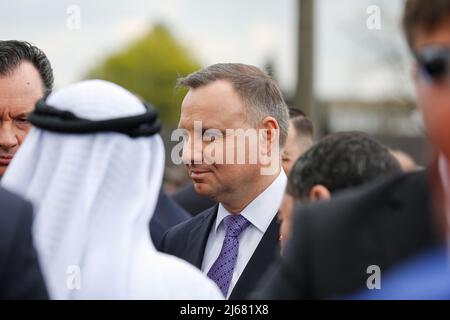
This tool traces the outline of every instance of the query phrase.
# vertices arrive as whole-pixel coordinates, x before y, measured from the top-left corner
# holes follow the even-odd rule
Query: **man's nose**
[[[18,146],[18,140],[16,135],[9,124],[4,124],[0,126],[0,148],[4,149],[6,151],[10,149],[12,149]]]
[[[195,141],[195,140],[191,138],[190,137],[185,145],[184,145],[182,153],[182,159],[183,163],[188,164],[201,164],[203,159],[202,145],[202,141],[201,140]]]

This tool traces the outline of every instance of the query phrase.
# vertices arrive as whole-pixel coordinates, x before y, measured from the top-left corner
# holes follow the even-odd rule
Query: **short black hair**
[[[301,109],[292,107],[289,107],[289,120],[292,124],[296,132],[297,137],[307,137],[311,139],[312,140],[314,140],[314,127],[312,122]]]
[[[32,63],[39,73],[41,77],[46,96],[52,89],[54,80],[53,71],[50,62],[42,50],[25,41],[9,40],[5,41],[0,39],[0,76],[4,76],[9,74],[15,70],[23,61],[28,61]]]
[[[368,135],[360,132],[342,132],[329,135],[318,142],[301,156],[296,162],[289,176],[287,188],[287,193],[291,195],[298,200],[307,201],[310,191],[314,186],[319,184],[324,186],[332,193],[339,190],[364,184],[379,177],[402,172],[398,162],[385,146]]]
[[[302,117],[306,117],[306,114],[301,109],[293,107],[289,107],[289,117],[290,119],[295,118],[300,116]]]

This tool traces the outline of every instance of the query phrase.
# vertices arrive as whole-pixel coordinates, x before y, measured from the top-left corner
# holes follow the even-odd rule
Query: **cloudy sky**
[[[284,90],[290,92],[295,88],[297,0],[166,0],[162,1],[150,0],[99,0],[95,1],[81,0],[17,0],[0,2],[0,39],[18,39],[30,41],[47,53],[54,67],[57,87],[80,79],[89,68],[111,53],[116,52],[144,33],[156,23],[164,22],[185,46],[189,48],[203,65],[219,62],[242,62],[262,66],[270,59],[274,61],[277,76]],[[316,0],[316,51],[315,74],[316,92],[320,98],[353,98],[376,99],[394,96],[399,93],[410,94],[411,90],[409,57],[398,27],[402,8],[403,0]],[[377,5],[381,10],[381,30],[369,30],[366,23],[369,16],[367,9],[369,5]],[[68,28],[74,12],[69,10],[74,4],[80,11],[80,29]]]

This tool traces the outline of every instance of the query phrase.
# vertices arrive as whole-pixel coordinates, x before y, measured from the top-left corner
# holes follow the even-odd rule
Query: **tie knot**
[[[229,215],[224,218],[224,224],[226,228],[226,236],[237,237],[239,236],[242,231],[250,225],[250,222],[243,216],[239,214],[240,215]]]

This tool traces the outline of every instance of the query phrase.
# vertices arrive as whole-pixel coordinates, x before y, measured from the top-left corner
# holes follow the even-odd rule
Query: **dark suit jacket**
[[[0,188],[0,296],[0,300],[11,299],[48,299],[47,291],[43,279],[35,250],[32,243],[31,229],[32,221],[32,208],[30,204],[9,192]]]
[[[210,208],[216,204],[216,202],[212,200],[207,197],[199,195],[195,190],[194,186],[191,182],[189,184],[181,188],[174,193],[172,197],[182,208],[188,212],[193,216],[195,216],[209,208]]]
[[[438,243],[439,235],[436,229],[430,203],[425,171],[393,177],[386,181],[379,182],[348,191],[336,196],[332,200],[299,207],[296,213],[291,241],[287,245],[284,256],[269,272],[268,277],[269,281],[262,283],[257,292],[252,298],[267,299],[323,299],[347,296],[364,288],[371,273],[367,274],[367,268],[372,265],[378,265],[381,270],[381,287],[384,273],[397,263]]]
[[[217,215],[218,204],[193,218],[185,222],[170,229],[162,241],[161,251],[174,255],[185,260],[200,269],[202,264],[204,253],[211,228],[212,228]],[[268,267],[279,255],[279,226],[276,216],[269,226],[231,293],[230,299],[245,299],[254,288],[264,274]],[[242,243],[239,245],[246,245]]]
[[[156,248],[160,247],[160,243],[165,233],[172,227],[178,224],[191,218],[190,214],[180,207],[176,202],[166,195],[164,191],[161,189],[155,211],[150,222],[150,232],[151,238]]]

